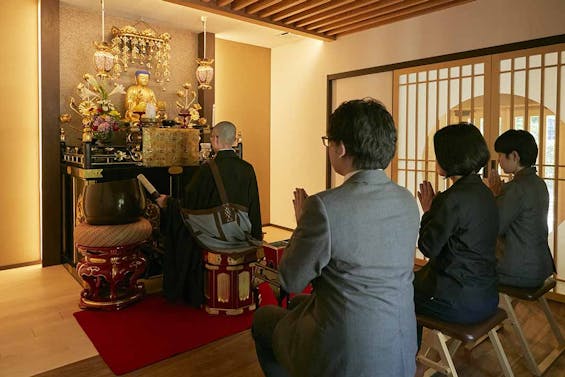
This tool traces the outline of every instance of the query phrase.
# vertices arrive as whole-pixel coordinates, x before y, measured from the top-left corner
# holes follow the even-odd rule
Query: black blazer
[[[236,153],[232,150],[223,150],[218,152],[215,161],[217,165],[230,203],[238,204],[248,208],[249,217],[252,225],[251,235],[258,240],[262,240],[262,228],[259,199],[258,187],[255,173],[252,165],[238,157]],[[203,164],[194,175],[190,182],[185,188],[181,204],[183,208],[192,209],[205,209],[214,207],[221,204],[221,200],[210,168],[208,164]]]
[[[535,287],[540,285],[555,271],[553,260],[548,243],[548,228],[547,219],[549,204],[549,193],[544,180],[537,175],[535,167],[528,167],[515,174],[514,179],[503,185],[502,192],[496,199],[499,210],[500,220],[499,237],[497,247],[498,271],[500,283],[508,285],[523,287]]]
[[[418,246],[421,252],[430,259],[427,265],[415,274],[414,289],[423,295],[441,299],[453,306],[463,308],[474,303],[498,301],[495,250],[498,227],[498,212],[494,197],[491,192],[483,183],[478,175],[473,174],[461,178],[445,191],[436,195],[429,210],[422,216],[419,234]]]

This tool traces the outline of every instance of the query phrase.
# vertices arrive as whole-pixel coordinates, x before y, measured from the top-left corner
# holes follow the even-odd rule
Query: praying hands
[[[298,222],[302,214],[302,210],[303,204],[306,199],[309,196],[303,188],[296,188],[293,193],[294,195],[293,203],[295,214],[296,221]]]
[[[427,212],[431,208],[431,204],[435,196],[434,189],[429,181],[424,181],[419,184],[419,190],[417,194],[419,201],[424,212]]]

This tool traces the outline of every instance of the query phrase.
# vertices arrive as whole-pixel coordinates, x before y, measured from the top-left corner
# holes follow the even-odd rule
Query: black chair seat
[[[547,278],[542,286],[533,288],[522,288],[503,285],[498,285],[498,291],[505,294],[518,299],[530,301],[535,301],[556,286],[556,280],[552,277]]]
[[[429,329],[437,330],[444,334],[456,339],[460,340],[465,343],[474,342],[486,334],[492,329],[507,318],[506,312],[502,309],[498,308],[496,312],[490,317],[484,321],[474,324],[460,324],[441,321],[435,318],[422,315],[417,315],[417,323]]]

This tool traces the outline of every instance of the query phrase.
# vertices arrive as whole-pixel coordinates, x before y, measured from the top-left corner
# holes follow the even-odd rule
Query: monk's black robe
[[[163,269],[163,290],[166,298],[172,301],[177,301],[181,300],[193,306],[198,307],[203,303],[203,265],[200,246],[196,243],[182,219],[180,212],[181,207],[194,210],[212,208],[220,205],[221,201],[209,165],[204,163],[197,171],[185,189],[181,200],[174,198],[168,198],[166,210],[162,211],[161,230],[165,238],[165,253]],[[229,202],[247,207],[249,216],[252,225],[251,236],[258,240],[262,240],[262,230],[258,189],[256,176],[252,165],[239,158],[233,150],[224,150],[217,153],[215,160],[226,190]]]

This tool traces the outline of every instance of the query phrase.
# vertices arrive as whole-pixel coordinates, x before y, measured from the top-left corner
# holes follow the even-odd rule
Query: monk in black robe
[[[172,301],[182,300],[195,307],[199,307],[203,302],[203,266],[200,248],[184,223],[180,212],[181,208],[195,210],[212,208],[222,204],[209,164],[203,164],[197,171],[185,189],[181,200],[162,195],[156,200],[160,207],[165,209],[162,212],[161,230],[165,236],[165,254],[163,270],[163,290],[166,298]],[[214,159],[225,187],[229,202],[247,207],[250,221],[252,225],[251,236],[257,240],[262,240],[262,229],[258,189],[255,172],[251,164],[239,158],[232,147],[235,140],[236,132],[235,126],[229,122],[220,122],[212,130],[210,140],[216,155]]]

